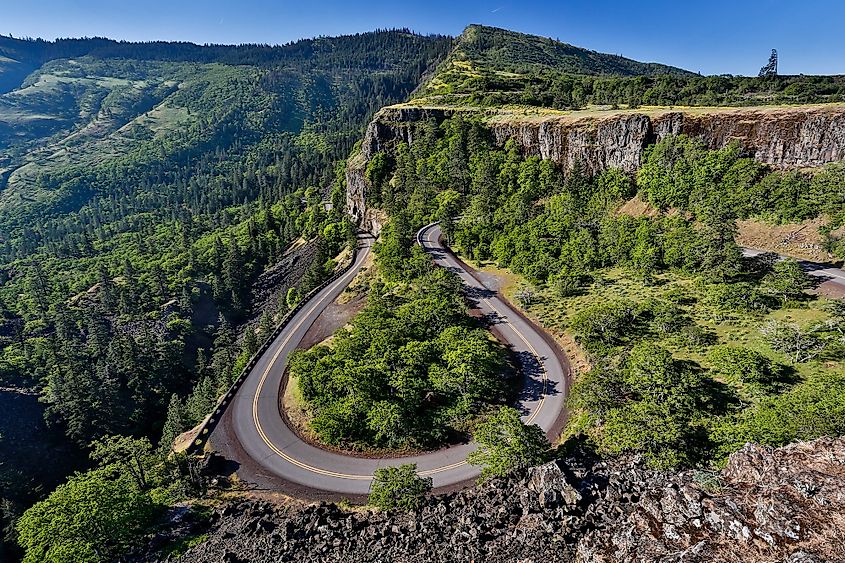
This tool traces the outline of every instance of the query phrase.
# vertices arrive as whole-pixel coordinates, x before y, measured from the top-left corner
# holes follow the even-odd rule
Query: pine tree
[[[186,422],[185,409],[177,394],[172,394],[169,402],[166,419],[163,427],[161,439],[158,447],[161,452],[168,452],[172,447],[175,440],[186,428]]]
[[[251,327],[247,327],[244,335],[243,350],[249,357],[253,356],[259,349],[259,345],[255,330]]]

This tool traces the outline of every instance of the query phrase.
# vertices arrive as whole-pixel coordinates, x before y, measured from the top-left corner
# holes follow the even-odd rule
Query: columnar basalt
[[[498,144],[503,145],[509,139],[515,140],[526,154],[552,160],[565,168],[580,166],[587,172],[596,172],[609,167],[617,167],[629,172],[636,171],[648,146],[670,135],[685,134],[702,138],[710,148],[720,148],[732,142],[738,142],[748,154],[763,163],[779,168],[810,168],[845,159],[845,104],[781,108],[702,108],[682,110],[660,109],[636,111],[578,112],[563,114],[519,114],[468,110],[423,108],[396,106],[382,109],[368,127],[360,153],[350,160],[347,170],[347,205],[354,217],[368,228],[365,196],[367,184],[364,172],[373,155],[400,142],[414,143],[414,125],[424,121],[441,122],[458,112],[482,114]]]

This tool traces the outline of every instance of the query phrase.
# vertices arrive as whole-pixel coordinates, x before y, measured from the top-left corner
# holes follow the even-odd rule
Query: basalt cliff
[[[590,173],[614,166],[629,172],[637,170],[646,147],[670,135],[685,134],[702,138],[712,148],[720,148],[734,141],[739,142],[745,151],[759,161],[780,168],[810,168],[845,159],[845,104],[796,107],[662,109],[555,113],[512,112],[396,106],[383,108],[369,125],[359,154],[350,159],[347,169],[347,203],[349,211],[367,228],[378,232],[381,225],[377,214],[367,209],[365,198],[367,183],[365,176],[366,165],[376,152],[387,149],[399,141],[414,143],[414,125],[422,121],[440,122],[459,112],[482,114],[497,143],[502,145],[509,139],[514,139],[526,154],[552,160],[565,168],[571,168],[577,164]]]

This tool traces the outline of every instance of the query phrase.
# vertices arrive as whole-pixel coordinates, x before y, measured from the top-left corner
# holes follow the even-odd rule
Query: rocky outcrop
[[[656,481],[652,486],[638,490],[638,499],[610,525],[592,530],[577,542],[576,561],[607,562],[643,560],[728,562],[741,561],[761,561],[816,562],[845,560],[845,442],[844,438],[795,444],[773,451],[751,443],[731,456],[728,466],[719,474],[686,473],[679,476]]]
[[[208,533],[208,540],[185,553],[182,562],[358,561],[436,562],[441,561],[537,562],[544,561],[605,562],[629,561],[698,562],[812,562],[845,561],[845,438],[800,443],[773,450],[750,444],[734,455],[722,473],[696,472],[670,473],[646,469],[635,460],[603,462],[585,452],[532,469],[524,475],[505,480],[495,480],[465,491],[430,498],[420,509],[409,513],[351,511],[326,503],[299,508],[283,508],[255,501],[232,502],[215,510],[209,530],[201,526],[190,533]],[[156,544],[169,538],[157,537]]]
[[[277,263],[263,271],[254,282],[252,287],[254,319],[255,321],[262,311],[277,311],[279,303],[286,295],[289,288],[298,286],[317,256],[317,242],[316,239],[301,244],[293,244],[278,261]]]
[[[485,118],[497,143],[501,145],[513,138],[527,154],[552,160],[568,169],[578,164],[589,172],[596,172],[609,167],[616,167],[632,172],[638,168],[645,148],[667,136],[684,133],[702,138],[711,148],[720,148],[733,141],[739,142],[747,153],[759,161],[779,168],[814,167],[845,159],[845,105],[836,105],[777,108],[702,108],[679,111],[668,110],[588,112],[548,115],[489,113]],[[414,123],[429,120],[439,122],[462,110],[427,109],[400,106],[385,108],[378,113],[367,129],[360,155],[350,163],[347,175],[349,208],[359,221],[364,221],[366,184],[363,172],[371,156],[400,140],[413,143]]]
[[[369,124],[362,141],[360,152],[348,160],[346,171],[347,195],[347,211],[361,227],[377,236],[383,224],[383,216],[367,208],[365,196],[367,190],[366,169],[369,160],[378,152],[389,149],[399,142],[414,143],[414,124],[429,121],[439,123],[453,114],[453,110],[446,110],[406,107],[389,107],[381,110]]]

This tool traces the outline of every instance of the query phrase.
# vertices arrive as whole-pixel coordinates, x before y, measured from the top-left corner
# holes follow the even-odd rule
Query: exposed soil
[[[776,225],[754,220],[743,220],[737,222],[738,232],[736,240],[740,246],[768,251],[814,262],[830,264],[837,262],[837,258],[824,249],[824,240],[818,229],[826,224],[826,219],[818,218],[797,224]]]
[[[845,285],[836,280],[828,280],[811,289],[811,292],[816,293],[825,297],[833,299],[845,299]]]

